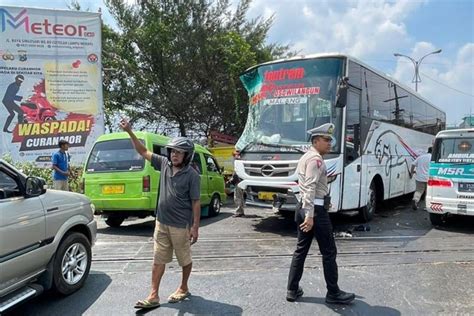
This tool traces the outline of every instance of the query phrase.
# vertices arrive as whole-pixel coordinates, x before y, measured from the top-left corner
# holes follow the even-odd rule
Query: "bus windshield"
[[[434,162],[441,163],[474,163],[474,138],[438,138],[436,142],[432,159]]]
[[[290,151],[292,147],[296,149],[309,146],[309,136],[306,130],[328,123],[334,123],[336,127],[335,132],[336,139],[340,140],[342,109],[334,107],[337,84],[342,75],[343,67],[343,58],[318,58],[265,65],[255,68],[242,75],[241,80],[249,95],[249,111],[246,126],[236,146],[239,151],[258,151],[262,148],[271,147],[271,151]],[[340,152],[340,142],[336,141],[332,149],[333,152]]]

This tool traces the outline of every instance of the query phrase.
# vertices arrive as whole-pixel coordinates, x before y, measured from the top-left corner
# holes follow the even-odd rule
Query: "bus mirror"
[[[347,97],[349,85],[348,84],[349,79],[348,77],[344,77],[342,78],[341,78],[337,88],[336,99],[336,107],[341,108],[345,107],[347,103]]]

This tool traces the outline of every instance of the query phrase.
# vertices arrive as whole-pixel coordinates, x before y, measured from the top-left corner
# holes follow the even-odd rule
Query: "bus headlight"
[[[337,176],[338,175],[334,175],[332,176],[328,176],[327,178],[327,182],[328,184],[336,180]]]

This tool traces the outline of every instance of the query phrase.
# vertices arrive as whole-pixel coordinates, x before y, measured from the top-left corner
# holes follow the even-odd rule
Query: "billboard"
[[[97,137],[104,133],[103,104],[101,69],[101,21],[99,13],[0,6],[0,101],[0,127],[2,131],[0,142],[0,154],[10,154],[15,161],[31,161],[41,165],[50,165],[51,154],[58,150],[58,141],[65,138],[70,144],[71,164],[81,164]]]

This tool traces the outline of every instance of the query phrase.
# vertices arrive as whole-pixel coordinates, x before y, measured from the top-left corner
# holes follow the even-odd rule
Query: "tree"
[[[126,110],[136,119],[142,119],[148,122],[165,121],[175,125],[181,135],[196,134],[207,137],[212,129],[233,135],[239,135],[245,124],[247,113],[247,97],[238,77],[244,70],[256,64],[280,57],[288,53],[288,47],[277,44],[266,44],[265,40],[272,24],[273,18],[264,20],[260,18],[250,21],[245,20],[251,0],[242,0],[235,11],[231,11],[229,0],[211,1],[207,0],[181,1],[172,0],[150,1],[138,1],[138,5],[132,6],[120,0],[105,0],[106,5],[115,19],[119,28],[117,33],[109,27],[104,27],[104,67],[112,70],[104,76],[105,103],[107,111]]]

